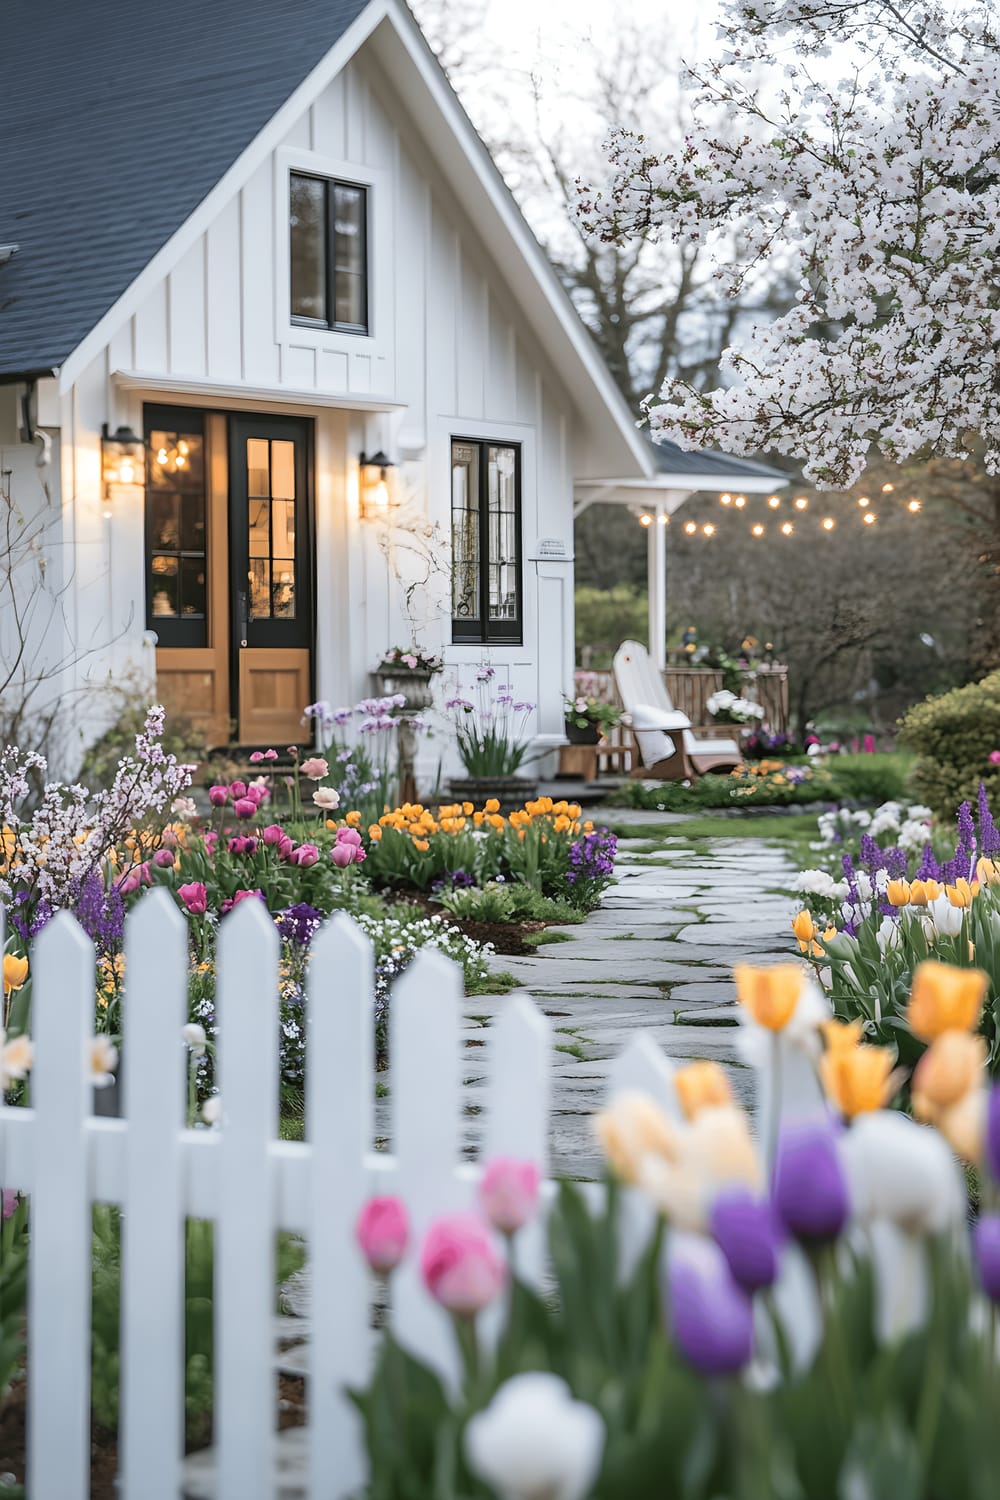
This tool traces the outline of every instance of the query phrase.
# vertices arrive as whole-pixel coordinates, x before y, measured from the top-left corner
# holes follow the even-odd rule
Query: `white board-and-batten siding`
[[[524,645],[490,651],[510,665],[516,693],[544,704],[535,730],[558,738],[562,725],[561,693],[572,674],[572,570],[570,564],[536,565],[531,559],[537,536],[561,537],[571,552],[574,413],[570,399],[486,245],[399,100],[380,84],[375,58],[363,49],[323,91],[118,328],[61,399],[63,504],[84,567],[77,610],[82,637],[113,625],[112,669],[143,656],[144,604],[143,520],[139,506],[104,517],[99,475],[101,422],[129,422],[140,431],[144,400],[234,410],[279,410],[310,416],[316,421],[317,695],[346,702],[367,688],[367,674],[381,650],[414,634],[383,553],[358,517],[356,455],[381,447],[403,461],[402,474],[450,545],[450,436],[483,437],[523,444]],[[289,318],[287,173],[296,168],[363,182],[370,191],[370,337],[296,327]],[[480,648],[451,647],[448,595],[442,587],[440,617],[418,631],[426,646],[444,648],[457,669],[479,659]]]

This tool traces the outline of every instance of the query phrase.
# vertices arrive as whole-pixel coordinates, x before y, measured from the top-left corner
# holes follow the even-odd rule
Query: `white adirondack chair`
[[[693,779],[708,772],[732,769],[741,762],[742,756],[737,741],[724,739],[697,739],[692,732],[689,717],[674,708],[662,677],[642,644],[629,639],[618,648],[613,664],[618,693],[625,710],[623,721],[632,729],[643,765],[633,768],[633,776],[667,780]]]

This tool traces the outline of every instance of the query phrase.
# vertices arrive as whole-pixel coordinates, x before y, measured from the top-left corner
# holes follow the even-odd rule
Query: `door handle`
[[[246,590],[239,590],[238,595],[238,622],[241,647],[246,648],[248,643],[248,615],[247,594]]]

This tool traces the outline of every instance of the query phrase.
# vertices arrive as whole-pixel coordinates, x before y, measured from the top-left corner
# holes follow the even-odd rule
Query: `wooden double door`
[[[209,743],[280,749],[301,739],[301,712],[312,696],[313,608],[312,423],[302,418],[219,413],[164,406],[148,406],[145,413],[147,464],[145,543],[147,626],[157,633],[157,689],[169,713],[187,719],[206,733]]]

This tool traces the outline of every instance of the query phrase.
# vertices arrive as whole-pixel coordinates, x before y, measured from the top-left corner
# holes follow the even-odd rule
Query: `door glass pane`
[[[275,559],[272,564],[273,572],[273,586],[272,590],[273,614],[276,618],[295,619],[295,567],[293,559]]]
[[[334,184],[334,248],[335,322],[365,328],[367,324],[366,253],[366,217],[367,193],[365,188],[343,184]]]
[[[249,522],[249,557],[269,557],[271,549],[269,535],[269,502],[265,499],[251,499],[248,506]]]
[[[283,500],[295,500],[295,446],[294,441],[276,440],[271,443],[271,494],[273,498]],[[265,493],[265,491],[251,491],[251,493]]]
[[[177,617],[178,613],[178,558],[171,556],[154,555],[151,559],[152,616],[159,618]]]
[[[479,449],[472,444],[452,443],[452,540],[453,562],[453,617],[457,620],[476,620],[480,618],[479,563],[480,559],[479,516]]]
[[[326,283],[326,184],[323,180],[292,173],[290,179],[290,230],[291,316],[327,321]]]
[[[198,495],[188,494],[181,499],[180,547],[185,552],[198,552],[203,558],[205,553],[205,533],[206,527],[204,498]]]
[[[186,617],[203,617],[206,612],[206,572],[203,558],[185,556],[181,558],[181,583],[180,594],[182,615]]]
[[[488,450],[488,492],[490,559],[490,587],[489,618],[500,620],[514,620],[517,615],[517,568],[518,560],[517,527],[516,453],[512,447],[490,446]]]
[[[250,438],[247,443],[248,495],[253,496],[268,496],[270,492],[269,471],[269,445],[266,439]]]
[[[271,616],[270,598],[271,560],[266,559],[251,559],[249,572],[250,592],[250,618],[255,619],[267,619]]]
[[[180,497],[175,493],[164,492],[160,493],[153,492],[150,501],[149,542],[151,548],[177,550],[179,543],[179,525],[178,520]]]
[[[295,503],[290,500],[273,500],[271,504],[272,550],[274,555],[287,558],[295,558]]]

